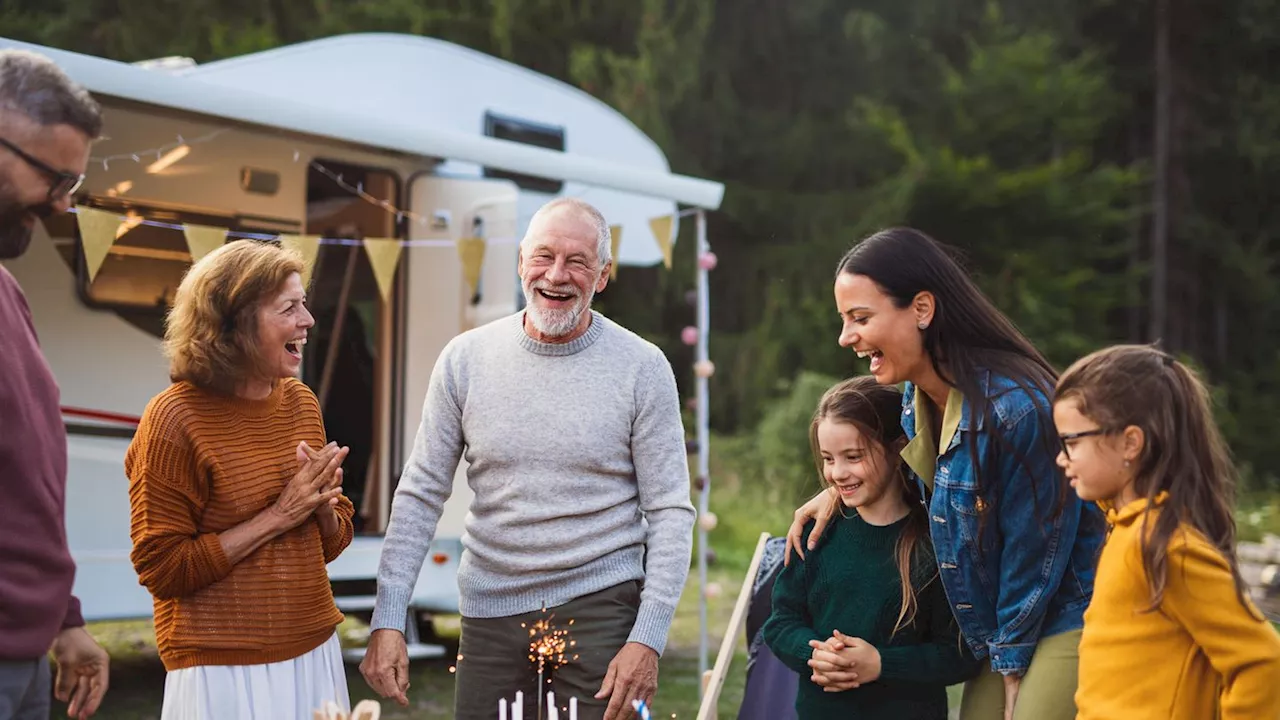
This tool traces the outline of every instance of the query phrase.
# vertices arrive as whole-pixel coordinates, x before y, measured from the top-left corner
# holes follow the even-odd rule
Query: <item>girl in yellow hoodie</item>
[[[1111,531],[1100,557],[1094,595],[1086,613],[1079,651],[1078,720],[1255,720],[1280,718],[1280,637],[1247,597],[1235,556],[1234,477],[1230,454],[1214,423],[1206,390],[1194,372],[1165,352],[1146,346],[1116,346],[1079,360],[1058,380],[1053,417],[1063,446],[1057,460],[1080,498],[1107,506]]]

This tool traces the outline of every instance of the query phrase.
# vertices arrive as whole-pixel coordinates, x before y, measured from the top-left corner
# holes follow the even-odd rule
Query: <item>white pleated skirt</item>
[[[322,709],[328,701],[335,703],[345,712],[350,712],[350,703],[339,639],[336,633],[319,647],[299,657],[276,663],[234,666],[198,666],[167,672],[161,720],[313,720],[313,710]]]

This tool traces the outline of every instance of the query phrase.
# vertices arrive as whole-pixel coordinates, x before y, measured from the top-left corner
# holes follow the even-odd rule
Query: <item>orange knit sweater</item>
[[[301,440],[318,449],[326,442],[319,406],[311,390],[297,379],[281,380],[267,399],[254,402],[212,393],[183,382],[173,384],[149,402],[125,460],[131,504],[132,561],[142,583],[153,595],[156,639],[160,656],[167,670],[203,665],[245,665],[278,662],[303,655],[327,641],[343,618],[333,599],[326,568],[353,539],[353,505],[344,495],[336,509],[340,531],[324,539],[314,517],[267,542],[233,567],[229,565],[217,535],[254,517],[272,505],[297,471],[296,448]]]

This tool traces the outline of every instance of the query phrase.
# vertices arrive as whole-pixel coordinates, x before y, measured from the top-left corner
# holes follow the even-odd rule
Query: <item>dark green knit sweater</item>
[[[925,537],[913,565],[918,609],[914,622],[893,635],[901,605],[900,581],[895,558],[896,543],[907,522],[906,518],[888,526],[873,526],[856,516],[836,517],[823,540],[803,561],[794,556],[775,582],[771,615],[763,629],[765,641],[781,661],[801,675],[796,705],[800,720],[947,720],[946,687],[975,676],[979,666],[961,643],[941,582],[936,577],[936,561]],[[811,681],[809,640],[829,640],[835,630],[875,645],[881,656],[882,670],[879,680],[844,692],[828,693]],[[813,524],[805,529],[806,541]]]

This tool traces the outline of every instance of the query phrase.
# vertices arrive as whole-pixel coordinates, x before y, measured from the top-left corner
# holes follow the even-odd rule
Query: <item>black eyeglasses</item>
[[[85,174],[77,174],[55,169],[42,161],[32,156],[8,140],[0,138],[0,145],[8,149],[31,166],[40,171],[48,177],[51,183],[48,195],[49,201],[54,201],[76,192],[84,182]]]
[[[1069,461],[1071,459],[1070,452],[1069,443],[1076,440],[1088,437],[1109,435],[1112,431],[1109,429],[1101,428],[1091,430],[1059,435],[1060,446]]]

